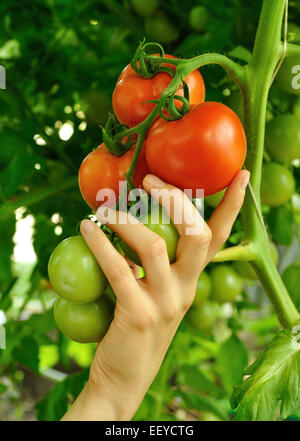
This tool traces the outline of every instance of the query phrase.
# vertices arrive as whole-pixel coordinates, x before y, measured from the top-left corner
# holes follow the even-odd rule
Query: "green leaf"
[[[7,386],[2,383],[0,383],[0,395],[6,391],[7,390]]]
[[[283,418],[287,418],[290,414],[300,406],[299,378],[300,376],[300,357],[299,344],[297,340],[297,336],[290,330],[285,329],[275,336],[267,348],[256,362],[248,368],[246,372],[249,376],[241,385],[236,387],[231,398],[231,403],[233,408],[237,408],[236,420],[249,421],[269,421],[273,420],[277,409],[280,405],[280,413]]]
[[[283,280],[290,295],[295,305],[299,312],[300,312],[300,264],[298,263],[294,263],[284,269],[282,276]]]
[[[181,385],[189,386],[196,389],[200,390],[202,392],[206,392],[212,396],[219,397],[221,394],[221,390],[219,387],[212,379],[208,377],[206,371],[202,370],[197,366],[183,365],[180,369],[177,377],[178,379],[178,383]]]
[[[25,150],[18,153],[4,170],[0,174],[0,190],[4,197],[8,198],[14,194],[18,188],[24,181],[29,174],[29,173],[34,171],[34,165],[37,159],[35,156]]]
[[[88,379],[89,372],[88,368],[79,373],[74,374],[69,376],[64,380],[53,387],[40,402],[36,405],[37,415],[37,419],[40,421],[55,421],[60,420],[67,411],[70,398],[73,400],[78,396],[84,385]]]
[[[222,400],[211,398],[213,397],[205,396],[205,397],[195,393],[191,392],[186,393],[183,391],[181,391],[176,395],[182,399],[182,403],[180,403],[181,407],[186,410],[196,409],[200,411],[204,411],[212,413],[222,420],[228,420],[228,416],[226,410],[222,404],[223,404]]]
[[[9,283],[12,275],[11,268],[11,256],[13,252],[14,244],[12,239],[15,232],[15,219],[16,218],[12,217],[1,221],[0,236],[0,260],[1,264],[0,265],[0,285]],[[8,287],[6,285],[4,289]]]
[[[220,375],[224,386],[226,390],[231,394],[233,386],[237,385],[242,382],[242,378],[243,372],[248,363],[248,353],[242,341],[234,334],[221,345],[216,361],[216,368]]]
[[[270,212],[268,216],[268,224],[273,238],[278,244],[283,245],[288,245],[292,243],[293,237],[293,214],[291,210],[285,205],[280,206],[271,208]]]
[[[25,336],[21,341],[21,344],[12,352],[16,360],[39,374],[39,347],[35,339],[29,336]]]

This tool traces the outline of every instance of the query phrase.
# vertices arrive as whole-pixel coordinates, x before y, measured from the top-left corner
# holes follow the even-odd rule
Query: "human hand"
[[[189,219],[184,215],[182,224],[175,224],[180,236],[177,247],[176,261],[170,265],[164,240],[141,223],[131,223],[129,214],[102,207],[97,212],[97,217],[100,222],[108,221],[107,225],[114,231],[138,253],[146,273],[146,277],[137,280],[124,257],[115,249],[101,229],[91,221],[85,219],[81,224],[81,233],[106,275],[116,295],[117,299],[114,318],[106,335],[99,344],[91,366],[89,379],[84,389],[63,419],[120,420],[128,420],[133,417],[159,369],[169,346],[182,319],[192,303],[194,298],[197,280],[201,272],[227,239],[243,202],[246,188],[250,175],[248,171],[244,170],[239,172],[229,187],[223,199],[207,223],[203,219],[192,203],[181,191],[151,175],[146,176],[143,185],[147,192],[164,189],[164,198],[158,201],[169,211],[170,219],[174,221],[175,211],[181,210],[185,213],[190,213]],[[196,234],[185,234],[192,227],[196,227]]]

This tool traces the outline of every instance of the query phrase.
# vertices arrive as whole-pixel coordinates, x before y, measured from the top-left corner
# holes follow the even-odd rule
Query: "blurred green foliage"
[[[5,377],[16,383],[20,366],[40,375],[53,366],[69,375],[55,386],[37,406],[37,417],[42,420],[57,420],[63,415],[73,398],[79,393],[88,375],[88,367],[96,346],[74,344],[56,331],[51,310],[55,295],[48,283],[47,264],[52,250],[63,238],[76,234],[78,223],[91,212],[79,193],[77,174],[82,159],[102,141],[101,127],[111,109],[111,98],[115,83],[121,71],[130,61],[140,40],[145,36],[148,40],[154,35],[163,42],[167,53],[187,57],[210,51],[225,52],[244,63],[248,58],[253,45],[262,0],[186,0],[183,5],[181,0],[161,0],[152,17],[132,6],[130,0],[86,0],[82,2],[67,0],[9,0],[0,3],[0,64],[6,68],[6,90],[0,90],[0,308],[6,315],[7,350],[0,350],[0,394],[8,395]],[[257,307],[245,290],[238,303],[223,311],[223,317],[210,332],[198,332],[185,322],[181,326],[158,375],[135,418],[148,420],[163,419],[231,419],[233,414],[229,403],[232,387],[240,382],[249,357],[255,356],[279,327],[269,305],[265,305],[264,313],[272,319],[250,315]],[[281,245],[291,245],[299,222],[290,203],[265,211],[271,236]],[[34,221],[33,244],[37,259],[33,265],[18,265],[13,258],[16,208],[20,219],[32,214]],[[238,92],[220,67],[210,66],[201,69],[206,85],[206,99],[229,103],[230,94]],[[274,87],[271,92],[269,106],[270,118],[289,111],[299,116],[299,104],[296,99]],[[194,6],[205,6],[210,18],[196,30],[190,27],[190,12]],[[251,331],[254,335],[249,354],[237,332],[242,317],[244,321],[242,335]],[[227,244],[237,244],[243,234],[239,219]],[[292,0],[289,15],[290,21],[299,24],[300,12]],[[293,168],[299,192],[300,164]],[[166,20],[168,25],[154,29],[152,23]],[[236,364],[232,370],[232,356]],[[212,209],[207,207],[208,216]]]

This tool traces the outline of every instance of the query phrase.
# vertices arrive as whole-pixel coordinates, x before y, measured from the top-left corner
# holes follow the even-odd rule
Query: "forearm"
[[[128,402],[129,398],[120,396],[116,399],[113,394],[109,394],[95,386],[89,381],[87,383],[71,407],[67,412],[62,419],[62,421],[128,421],[132,419],[138,407],[139,403],[135,400],[132,402]]]

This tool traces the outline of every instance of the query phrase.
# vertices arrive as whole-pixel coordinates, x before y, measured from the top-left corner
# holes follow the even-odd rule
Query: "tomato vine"
[[[161,46],[154,43],[141,43],[138,48],[133,60],[132,67],[141,75],[148,78],[160,71],[162,63],[174,64],[177,68],[172,80],[163,92],[155,107],[145,120],[137,126],[118,133],[115,139],[119,141],[126,136],[130,136],[135,133],[138,137],[134,156],[126,178],[131,181],[143,144],[147,131],[158,115],[161,108],[167,100],[171,98],[182,84],[183,79],[194,70],[209,64],[216,64],[221,66],[238,86],[243,96],[244,116],[244,123],[248,148],[245,166],[251,173],[250,186],[246,196],[242,214],[245,234],[243,242],[239,245],[219,252],[215,257],[214,261],[245,260],[251,263],[272,303],[283,327],[291,327],[300,320],[300,315],[292,301],[272,259],[269,242],[261,213],[260,191],[265,131],[266,114],[268,94],[275,74],[279,65],[286,54],[293,55],[300,53],[300,46],[282,42],[281,33],[286,4],[286,0],[279,0],[275,3],[271,0],[264,0],[252,54],[250,61],[243,66],[224,55],[216,53],[203,54],[189,59],[172,59],[164,57],[164,52]],[[154,52],[159,52],[159,55],[146,53],[151,45]]]

